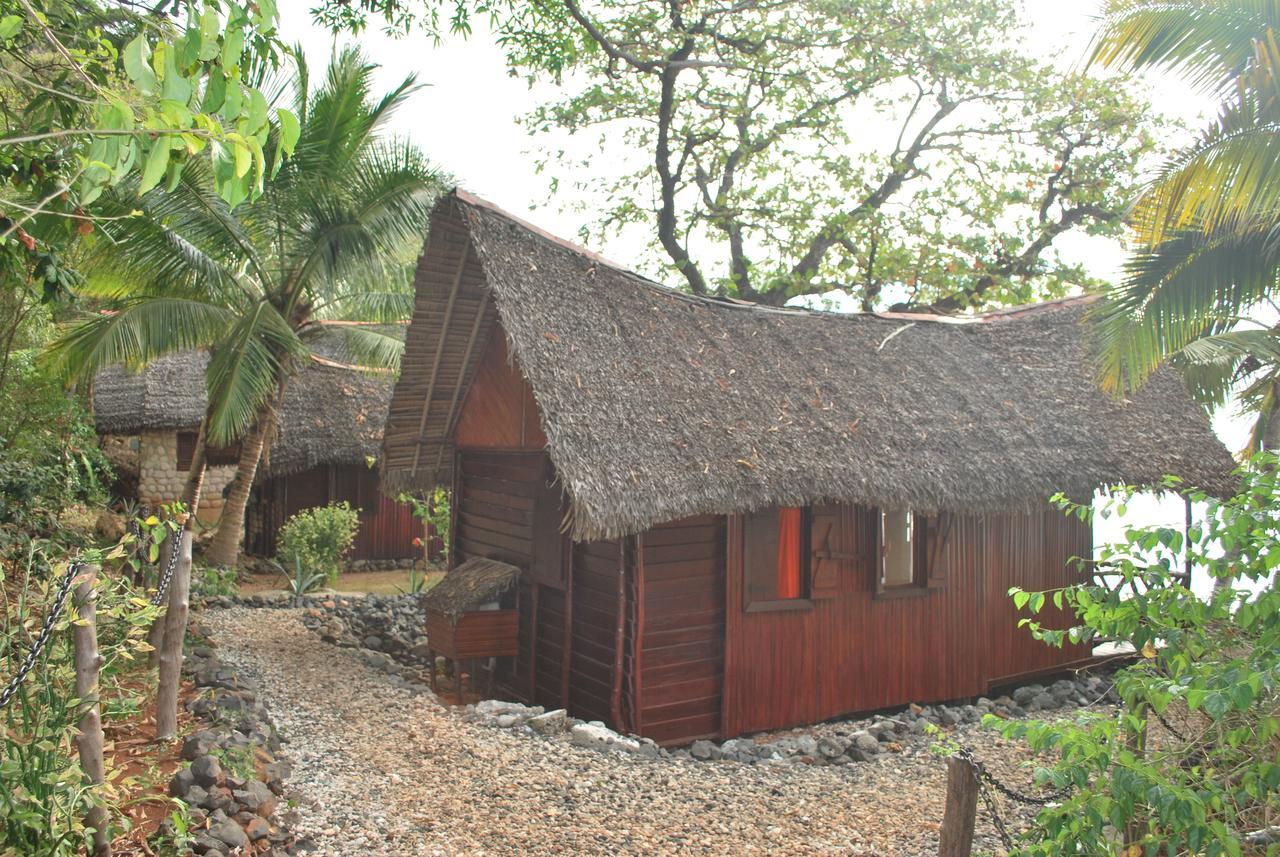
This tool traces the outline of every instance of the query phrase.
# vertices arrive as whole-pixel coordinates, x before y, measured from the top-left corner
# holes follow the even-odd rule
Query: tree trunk
[[[272,411],[268,411],[259,417],[258,422],[242,440],[241,451],[236,473],[229,487],[216,533],[205,555],[207,563],[214,566],[235,566],[243,539],[246,508],[259,463],[273,420]]]
[[[188,514],[193,518],[197,514],[206,468],[207,451],[206,440],[206,420],[202,420],[194,449],[187,479],[180,499]]]
[[[148,669],[154,669],[158,668],[160,651],[163,645],[164,629],[164,616],[162,612],[153,622],[148,630],[147,641],[150,648],[148,655]],[[161,578],[157,582],[158,586],[162,580],[164,572],[168,567],[170,553],[174,548],[174,535],[172,531],[162,544],[158,557],[158,568]],[[164,609],[164,603],[161,604],[162,610]]]
[[[940,830],[939,857],[967,857],[971,855],[975,830],[978,793],[978,786],[973,769],[968,761],[953,754],[947,761],[948,778],[944,816]]]
[[[80,765],[87,782],[95,787],[106,782],[103,755],[104,736],[101,724],[98,697],[99,673],[103,660],[98,648],[96,624],[96,591],[94,587],[98,566],[87,566],[75,591],[75,600],[79,622],[75,625],[73,634],[76,676],[76,696],[80,700],[81,712],[77,742]],[[95,795],[93,804],[87,813],[86,824],[93,829],[94,855],[98,857],[110,857],[111,848],[106,809]]]
[[[190,530],[183,528],[180,538],[180,556],[169,589],[164,625],[164,636],[160,650],[156,718],[156,741],[170,741],[177,734],[177,706],[184,642],[187,625],[192,558],[192,535]]]

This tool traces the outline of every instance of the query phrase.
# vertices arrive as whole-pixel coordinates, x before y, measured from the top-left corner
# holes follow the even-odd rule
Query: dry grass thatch
[[[264,464],[269,475],[286,475],[324,464],[362,464],[379,454],[393,380],[389,375],[356,371],[345,366],[312,361],[289,380],[282,407],[279,430]],[[166,356],[151,363],[139,373],[114,366],[99,373],[93,385],[93,410],[97,429],[101,434],[130,435],[153,429],[196,429],[205,411],[205,371],[209,359],[206,353],[192,351]],[[339,330],[332,330],[310,343],[322,360],[341,360],[343,348]]]
[[[1109,483],[1152,485],[1169,472],[1216,493],[1230,491],[1232,460],[1175,374],[1163,370],[1128,401],[1113,401],[1094,384],[1088,351],[1087,299],[1067,300],[963,323],[917,316],[849,315],[772,309],[693,297],[667,289],[552,237],[460,191],[439,203],[418,275],[417,305],[384,445],[384,477],[391,485],[427,485],[448,479],[456,414],[423,402],[427,389],[465,391],[486,336],[503,334],[537,401],[550,455],[572,503],[575,538],[609,537],[690,515],[833,500],[934,511],[998,512],[1037,508],[1058,490],[1080,498]],[[450,321],[442,360],[432,360],[447,317]],[[481,331],[478,344],[462,353],[471,326]]]
[[[449,572],[422,597],[422,605],[425,610],[442,614],[456,621],[458,617],[483,605],[497,600],[517,583],[522,572],[520,568],[499,561],[482,558],[472,558],[462,563]]]

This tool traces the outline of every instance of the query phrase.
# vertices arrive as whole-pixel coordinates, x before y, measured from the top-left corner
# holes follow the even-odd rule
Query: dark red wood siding
[[[424,534],[422,524],[413,515],[411,507],[386,496],[380,492],[377,472],[357,465],[329,465],[267,480],[257,488],[246,517],[246,551],[253,555],[272,556],[276,553],[279,529],[293,515],[305,509],[344,501],[359,511],[360,524],[349,559],[405,559],[417,556],[422,551],[411,542]]]

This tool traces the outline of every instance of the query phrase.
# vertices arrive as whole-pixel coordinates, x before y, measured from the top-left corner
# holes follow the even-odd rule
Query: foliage
[[[70,542],[85,545],[89,534],[62,525],[68,510],[79,505],[93,506],[102,500],[110,469],[98,446],[93,424],[77,401],[67,395],[58,382],[35,364],[32,350],[9,355],[9,383],[0,397],[0,556],[23,552],[30,540],[58,536]]]
[[[403,492],[397,496],[397,502],[410,504],[414,516],[424,524],[427,540],[415,539],[415,544],[421,545],[424,551],[424,559],[430,559],[429,554],[430,537],[434,535],[440,537],[442,544],[439,561],[447,562],[450,553],[451,541],[450,529],[452,518],[450,494],[444,487],[437,487],[424,497],[413,493]]]
[[[1262,414],[1249,450],[1280,445],[1280,420],[1269,419],[1280,404],[1277,329],[1233,331],[1256,305],[1276,295],[1280,261],[1273,235],[1280,219],[1280,43],[1277,39],[1280,5],[1273,0],[1204,0],[1175,4],[1153,0],[1110,0],[1096,41],[1095,60],[1116,67],[1173,71],[1198,90],[1223,98],[1219,116],[1194,143],[1174,153],[1136,201],[1132,218],[1135,248],[1124,283],[1112,289],[1102,313],[1099,372],[1104,385],[1116,392],[1140,386],[1159,365],[1171,359],[1189,370],[1193,391],[1209,404],[1223,404],[1237,385],[1245,384],[1245,406]]]
[[[352,547],[359,524],[358,513],[346,502],[302,510],[289,519],[280,529],[278,555],[281,561],[297,568],[300,576],[303,570],[326,576],[331,586],[335,582],[340,571],[340,560]]]
[[[0,189],[0,261],[13,284],[36,292],[45,302],[65,297],[80,281],[68,258],[78,240],[104,221],[96,205],[104,191],[132,178],[147,188],[163,184],[172,188],[186,165],[199,159],[211,167],[220,196],[232,204],[261,192],[263,181],[292,149],[299,123],[286,110],[272,114],[260,83],[266,71],[279,63],[275,2],[242,3],[237,0],[182,0],[149,8],[124,0],[1,0],[0,11],[0,167],[6,179]],[[278,133],[281,143],[270,160],[264,150],[270,135]]]
[[[312,87],[308,68],[301,60],[296,74],[279,88],[298,116],[300,128],[296,150],[259,197],[234,209],[218,196],[210,169],[192,163],[172,191],[137,194],[136,182],[111,195],[121,213],[139,209],[143,214],[104,230],[106,237],[92,257],[93,276],[82,291],[103,301],[115,312],[90,314],[55,343],[49,354],[51,365],[71,379],[90,379],[102,366],[119,363],[137,367],[168,352],[208,347],[212,354],[207,374],[207,442],[223,446],[241,438],[242,459],[208,557],[217,564],[233,564],[243,525],[243,512],[265,437],[271,433],[274,407],[320,337],[341,339],[340,353],[323,356],[375,369],[397,368],[403,343],[374,325],[336,325],[338,321],[400,322],[408,317],[412,291],[404,247],[420,246],[438,184],[420,151],[410,144],[381,136],[387,120],[418,87],[409,76],[382,97],[371,89],[375,66],[351,48],[334,55],[322,84]]]
[[[326,571],[322,570],[317,571],[307,567],[300,556],[295,556],[292,565],[293,571],[292,575],[285,574],[282,565],[280,568],[281,574],[285,576],[288,592],[294,596],[303,596],[313,591],[326,583],[332,584]]]
[[[1185,540],[1180,527],[1126,527],[1119,542],[1102,547],[1095,567],[1081,561],[1082,583],[1051,592],[1010,591],[1017,605],[1036,614],[1048,603],[1064,607],[1076,617],[1073,627],[1047,628],[1033,618],[1023,620],[1037,638],[1051,645],[1109,639],[1132,645],[1141,657],[1115,674],[1116,690],[1123,701],[1115,714],[1080,713],[1074,722],[999,722],[989,718],[1006,737],[1025,739],[1034,750],[1055,753],[1059,760],[1037,774],[1039,780],[1074,790],[1066,800],[1042,810],[1019,853],[1045,855],[1240,855],[1248,833],[1268,827],[1280,806],[1280,598],[1275,572],[1280,565],[1280,486],[1275,455],[1262,455],[1243,471],[1241,492],[1224,502],[1190,491],[1193,501],[1207,503],[1208,513]],[[1208,601],[1190,593],[1179,573],[1188,556],[1196,574],[1208,573],[1217,579],[1247,581],[1257,592],[1220,586]],[[1133,492],[1127,489],[1113,494],[1099,514],[1122,513]],[[1087,521],[1094,511],[1059,498],[1060,506]],[[1162,718],[1172,729],[1155,725]]]
[[[400,591],[407,594],[420,594],[425,592],[429,588],[430,576],[428,572],[418,566],[416,562],[408,571],[408,589],[401,589]]]
[[[239,589],[237,570],[233,567],[205,566],[199,566],[194,571],[191,587],[191,591],[194,596],[206,597],[229,597],[238,595]]]
[[[74,657],[70,629],[76,613],[70,606],[59,620],[41,659],[9,706],[0,710],[0,778],[6,786],[0,790],[0,852],[28,855],[71,855],[85,851],[84,813],[93,801],[114,806],[119,771],[109,771],[106,787],[92,790],[82,784],[82,774],[72,749],[79,713],[74,691]],[[103,657],[101,680],[104,716],[137,709],[138,703],[119,681],[147,648],[144,635],[159,611],[147,603],[143,593],[123,581],[101,574],[96,582],[100,651]],[[44,552],[63,553],[63,545],[46,544],[31,547],[19,574],[9,577],[6,564],[0,561],[0,674],[6,681],[29,651],[62,570],[48,566]],[[89,553],[88,561],[102,558]]]

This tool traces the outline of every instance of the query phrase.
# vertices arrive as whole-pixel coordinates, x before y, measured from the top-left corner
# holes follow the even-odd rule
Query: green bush
[[[1071,721],[988,721],[1010,739],[1024,739],[1034,750],[1058,757],[1036,775],[1040,782],[1068,792],[1066,798],[1045,807],[1017,847],[1017,854],[1062,857],[1081,855],[1205,855],[1278,854],[1280,846],[1265,844],[1280,813],[1280,591],[1275,570],[1280,567],[1280,476],[1275,455],[1267,454],[1242,471],[1240,493],[1225,501],[1188,491],[1208,512],[1186,537],[1180,527],[1126,527],[1118,543],[1101,546],[1095,564],[1083,563],[1081,583],[1049,592],[1010,591],[1017,606],[1033,614],[1023,621],[1037,638],[1053,646],[1106,639],[1128,643],[1139,656],[1114,675],[1121,704],[1113,711],[1082,711]],[[1179,572],[1188,558],[1196,576],[1208,574],[1219,584],[1210,598],[1192,594]],[[1076,619],[1070,628],[1047,627],[1034,618],[1048,603],[1068,609]],[[1133,491],[1115,491],[1098,514],[1122,513]],[[1095,510],[1059,499],[1063,509],[1088,521]]]
[[[307,570],[324,574],[331,586],[336,582],[342,557],[351,549],[359,524],[358,513],[345,502],[304,510],[296,514],[281,528],[277,557],[286,568],[300,565]]]

